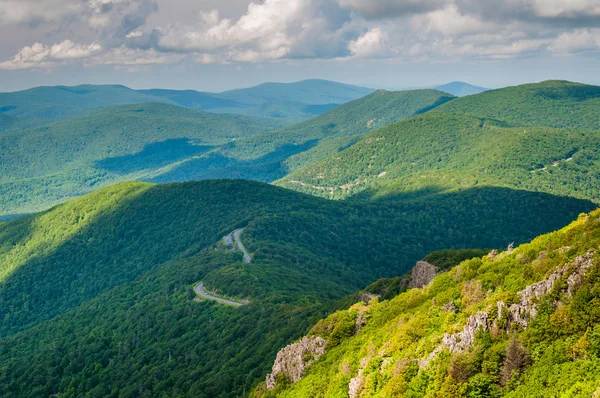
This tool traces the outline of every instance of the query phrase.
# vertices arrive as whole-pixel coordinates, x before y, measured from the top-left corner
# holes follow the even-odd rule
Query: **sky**
[[[0,91],[13,91],[41,85],[122,84],[135,88],[168,88],[219,91],[271,81],[289,82],[312,78],[321,78],[377,88],[394,89],[431,86],[457,80],[492,88],[551,79],[563,79],[600,85],[600,0],[227,0],[0,0]]]

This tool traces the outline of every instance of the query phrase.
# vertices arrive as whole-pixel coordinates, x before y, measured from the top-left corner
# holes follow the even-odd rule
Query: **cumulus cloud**
[[[8,61],[0,62],[0,69],[18,69],[49,68],[55,66],[57,63],[72,60],[86,58],[95,53],[102,51],[102,46],[97,43],[86,45],[76,44],[69,40],[64,41],[53,45],[49,47],[38,43],[24,47]]]
[[[43,37],[31,43],[24,43],[16,54],[0,63],[2,69],[50,68],[77,63],[84,65],[122,65],[131,66],[172,63],[184,60],[200,63],[252,63],[294,59],[339,59],[392,57],[397,58],[441,61],[459,58],[499,58],[524,57],[540,53],[572,54],[599,50],[600,0],[368,0],[252,0],[244,11],[234,15],[198,6],[194,17],[187,15],[184,22],[154,18],[155,26],[149,26],[149,16],[162,12],[157,7],[157,0],[5,0],[0,3],[0,21],[4,24],[35,26],[63,26],[63,37],[45,41]]]
[[[347,41],[345,34],[353,29],[350,25],[350,11],[341,10],[333,0],[265,0],[264,3],[251,3],[246,13],[237,19],[222,18],[217,10],[200,13],[198,23],[194,25],[174,26],[156,29],[157,48],[167,51],[189,51],[209,53],[220,52],[220,59],[225,58],[235,61],[256,62],[269,59],[331,57],[347,54]]]
[[[560,35],[549,47],[552,51],[563,54],[568,54],[589,51],[595,51],[600,50],[600,29],[580,29],[572,32],[566,32]]]
[[[391,50],[387,42],[388,39],[386,33],[380,28],[374,28],[365,33],[349,44],[349,49],[354,56],[363,58],[366,57],[375,57],[388,56],[391,54]]]

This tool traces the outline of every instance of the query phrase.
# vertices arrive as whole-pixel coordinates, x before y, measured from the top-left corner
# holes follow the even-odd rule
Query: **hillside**
[[[458,97],[462,97],[470,95],[478,94],[490,90],[485,88],[471,85],[467,83],[461,82],[453,82],[434,87],[434,89],[446,92],[453,95]]]
[[[144,396],[181,395],[204,397],[242,395],[265,376],[278,350],[301,335],[314,322],[341,305],[339,300],[381,277],[401,275],[433,249],[475,247],[504,247],[509,241],[521,242],[558,227],[594,205],[588,202],[542,194],[506,190],[468,191],[440,197],[436,204],[418,202],[358,204],[329,201],[254,182],[226,180],[176,184],[121,183],[40,213],[0,225],[0,396]],[[238,309],[206,301],[196,302],[191,288],[201,281],[209,290],[230,297],[251,301]],[[247,265],[239,252],[228,251],[220,242],[227,233],[245,226],[241,237],[253,260]]]
[[[515,249],[465,261],[448,272],[440,273],[428,286],[409,290],[386,302],[375,298],[335,313],[315,325],[304,339],[280,352],[272,374],[252,395],[259,397],[382,397],[402,396],[487,397],[549,397],[558,396],[591,397],[598,394],[600,383],[600,279],[598,250],[600,246],[600,210],[587,215],[581,215],[576,222],[561,230],[538,238]]]
[[[293,173],[277,184],[304,192],[335,198],[342,198],[351,196],[386,197],[426,190],[450,190],[474,186],[498,186],[572,196],[598,201],[598,187],[600,183],[599,155],[600,137],[594,130],[599,127],[598,98],[600,88],[569,83],[546,82],[536,85],[529,85],[492,91],[451,101],[423,115],[411,118],[373,132],[346,150],[326,160]]]
[[[501,120],[512,126],[529,126],[573,129],[596,130],[600,129],[600,121],[597,116],[600,108],[600,87],[564,81],[548,81],[540,83],[523,85],[484,92],[478,95],[466,97],[440,108],[439,112],[460,113],[481,117]]]
[[[203,158],[184,164],[170,172],[158,177],[155,181],[161,182],[185,179],[219,178],[236,177],[265,181],[273,181],[296,169],[323,159],[342,150],[358,140],[368,132],[416,114],[423,113],[454,98],[442,92],[431,90],[421,90],[398,92],[389,92],[381,90],[367,96],[340,106],[322,115],[301,123],[255,136],[236,140],[235,144]]]
[[[82,194],[117,181],[144,178],[172,164],[201,154],[239,138],[261,133],[282,126],[278,121],[234,115],[222,115],[192,110],[165,104],[152,103],[110,107],[40,125],[34,128],[6,132],[0,136],[0,202],[0,213],[22,213],[43,209],[66,198]]]
[[[59,118],[82,113],[92,110],[114,105],[118,105],[154,102],[174,103],[168,100],[136,91],[123,86],[111,85],[82,85],[69,87],[65,86],[43,87],[38,87],[22,91],[10,93],[0,93],[0,114],[17,117],[22,119],[31,118],[40,118],[44,119]]]

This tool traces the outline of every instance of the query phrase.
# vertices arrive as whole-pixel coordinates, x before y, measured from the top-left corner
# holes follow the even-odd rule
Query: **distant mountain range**
[[[449,93],[457,97],[460,97],[477,94],[490,90],[489,89],[481,87],[471,85],[467,83],[461,82],[453,82],[442,85],[433,87],[435,89]]]
[[[267,83],[254,87],[217,93],[200,92],[192,90],[168,90],[164,89],[134,90],[118,85],[93,85],[42,87],[11,93],[0,93],[0,114],[22,118],[59,118],[113,105],[159,102],[194,109],[222,113],[230,113],[261,117],[269,117],[283,120],[296,121],[304,120],[325,112],[338,105],[365,96],[375,90],[323,80],[307,80],[294,83]]]

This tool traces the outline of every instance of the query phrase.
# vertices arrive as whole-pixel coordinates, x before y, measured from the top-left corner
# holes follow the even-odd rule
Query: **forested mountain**
[[[70,87],[66,86],[38,87],[22,91],[10,93],[0,93],[0,114],[17,117],[22,119],[31,118],[40,118],[44,119],[59,118],[82,113],[96,109],[114,105],[133,104],[151,102],[161,102],[175,104],[172,101],[133,90],[123,86],[115,85],[82,85]]]
[[[439,91],[431,90],[420,90],[397,92],[389,92],[380,90],[367,96],[340,106],[322,115],[298,124],[237,140],[234,145],[224,147],[220,150],[205,157],[181,165],[155,179],[158,182],[193,179],[238,177],[268,182],[277,179],[298,168],[326,158],[351,145],[368,132],[414,115],[426,112],[451,100],[453,97]]]
[[[599,165],[600,137],[598,132],[600,116],[600,88],[567,82],[549,82],[491,91],[451,101],[423,115],[417,116],[373,132],[346,150],[324,161],[297,171],[281,181],[280,185],[302,191],[334,198],[340,198],[359,195],[365,197],[388,197],[422,190],[449,190],[477,186],[499,186],[578,197],[599,201],[600,171]]]
[[[254,87],[232,90],[219,93],[205,93],[189,90],[182,91],[174,90],[142,90],[141,92],[165,98],[182,106],[200,110],[207,110],[212,112],[241,114],[250,116],[274,118],[296,122],[308,119],[321,114],[339,105],[366,96],[375,90],[324,80],[306,80],[293,83],[265,83]]]
[[[227,144],[240,137],[246,137],[280,127],[282,123],[269,119],[263,119],[234,115],[223,115],[191,110],[166,104],[152,103],[110,107],[42,124],[34,128],[8,130],[0,135],[0,213],[21,213],[44,209],[66,198],[82,194],[114,182],[148,177],[173,164],[205,153],[218,146]]]
[[[418,113],[422,113],[451,99],[447,94],[431,90],[419,90],[393,93],[381,91],[334,109],[321,116],[288,128],[279,129],[284,123],[271,119],[246,117],[236,115],[208,113],[157,103],[108,107],[68,118],[27,126],[28,120],[19,120],[18,129],[7,129],[0,136],[0,157],[7,160],[0,165],[0,181],[0,213],[21,213],[44,209],[62,199],[82,194],[113,182],[136,179],[164,182],[217,178],[243,178],[269,182],[282,177],[293,169],[323,159],[358,140],[361,135],[371,130]],[[12,123],[11,118],[7,116],[7,124]]]
[[[315,325],[304,339],[294,346],[302,355],[302,359],[295,358],[291,350],[282,350],[271,378],[251,395],[259,397],[417,397],[432,396],[455,397],[593,397],[599,393],[600,379],[600,259],[597,251],[600,245],[600,211],[578,217],[577,221],[562,230],[538,238],[517,248],[465,261],[449,271],[440,274],[424,288],[411,289],[387,301],[375,298],[335,313]]]
[[[437,90],[443,91],[451,94],[458,97],[462,97],[470,95],[478,94],[483,92],[488,91],[488,89],[481,87],[471,85],[467,83],[461,82],[453,82],[434,87]]]
[[[401,275],[430,251],[445,248],[504,247],[512,241],[521,242],[563,225],[578,214],[593,208],[593,203],[562,197],[503,189],[469,190],[439,196],[435,203],[418,199],[386,203],[357,203],[328,201],[256,182],[223,180],[176,184],[121,183],[42,212],[0,225],[0,395],[9,397],[74,396],[123,397],[176,395],[207,397],[244,395],[265,376],[277,350],[299,337],[319,318],[349,301],[341,299],[381,277]],[[212,302],[196,302],[191,288],[201,280],[209,290],[250,302],[236,309]],[[245,227],[242,238],[253,260],[245,264],[240,253],[227,250],[220,242],[222,237],[239,227]]]
[[[223,113],[230,113],[287,120],[291,122],[305,120],[325,112],[340,104],[363,97],[375,90],[323,80],[308,80],[294,83],[267,83],[254,87],[217,93],[200,92],[193,90],[171,90],[163,89],[135,90],[119,85],[90,85],[39,87],[11,93],[0,93],[0,115],[13,116],[22,119],[48,119],[61,118],[109,106],[155,102],[181,106],[192,109]],[[3,127],[0,119],[0,130]]]

